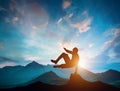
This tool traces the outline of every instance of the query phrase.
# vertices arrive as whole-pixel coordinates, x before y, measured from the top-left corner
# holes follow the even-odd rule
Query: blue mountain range
[[[53,68],[53,65],[43,65],[38,63],[34,61],[30,63],[25,66],[7,66],[3,68],[0,69],[0,88],[9,88],[21,86],[27,85],[38,81],[49,84],[59,85],[63,85],[64,84],[68,81],[70,74],[74,72],[74,68],[66,69],[59,69]],[[92,82],[99,81],[110,84],[117,86],[120,86],[120,72],[113,70],[109,70],[105,72],[101,73],[93,73],[83,68],[80,68],[78,73],[80,74],[82,78],[88,81]]]

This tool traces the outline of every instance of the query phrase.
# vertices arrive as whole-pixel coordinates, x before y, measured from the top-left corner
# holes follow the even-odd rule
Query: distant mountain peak
[[[26,65],[27,66],[36,66],[34,67],[39,66],[44,66],[40,64],[35,61],[32,61],[32,62]]]
[[[42,76],[46,76],[47,78],[47,76],[52,77],[59,77],[57,74],[52,71],[50,71],[48,72],[43,74]]]
[[[60,77],[55,73],[52,71],[48,71],[50,72],[47,72],[41,75],[32,81],[34,82],[38,82],[39,81],[44,83],[58,85],[62,85],[67,83],[68,79],[65,79]]]
[[[35,61],[30,62],[33,64],[40,64]]]
[[[118,72],[118,73],[120,72],[112,69],[108,69],[110,70],[106,71],[106,73],[111,73],[116,72],[114,73]]]

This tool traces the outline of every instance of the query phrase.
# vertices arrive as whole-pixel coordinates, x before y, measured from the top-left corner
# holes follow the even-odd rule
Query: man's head
[[[74,53],[77,53],[78,52],[78,48],[76,47],[74,47],[73,50]]]

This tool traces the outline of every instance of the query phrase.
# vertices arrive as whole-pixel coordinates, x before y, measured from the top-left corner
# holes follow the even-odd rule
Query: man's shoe
[[[51,60],[51,62],[54,62],[52,63],[57,64],[57,61],[55,60]]]

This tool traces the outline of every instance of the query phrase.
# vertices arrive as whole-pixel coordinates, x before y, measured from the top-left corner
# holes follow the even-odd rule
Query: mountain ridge
[[[37,82],[41,82],[52,85],[62,85],[67,83],[68,79],[65,79],[60,77],[55,73],[52,71],[48,71],[50,72],[47,72],[39,76],[30,82],[33,82],[31,83]]]
[[[42,75],[47,72],[52,71],[60,77],[62,78],[66,78],[68,79],[70,74],[75,70],[71,69],[56,69],[51,66],[53,65],[42,65],[36,62],[32,62],[30,63],[25,66],[19,66],[5,67],[2,69],[0,69],[0,75],[1,73],[0,80],[0,88],[3,87],[9,87],[9,85],[13,87],[18,86],[25,83],[30,82],[30,81],[35,79],[41,75]],[[91,72],[83,68],[80,68],[79,75],[80,73],[81,77],[88,81],[95,82],[93,81],[98,81],[98,80],[106,83],[109,84],[119,81],[120,81],[120,75],[119,77],[120,72],[118,71],[116,71],[112,70],[101,73],[97,73],[97,74]],[[109,72],[111,76],[110,76],[105,72]],[[119,75],[114,75],[117,74]]]
[[[57,85],[59,86],[55,85],[49,85],[41,82],[37,82],[26,86],[13,88],[9,89],[0,89],[0,91],[62,91],[66,90],[73,91],[81,91],[79,90],[84,91],[119,91],[120,89],[115,87],[111,85],[108,85],[104,83],[100,82],[89,82],[85,80],[78,74],[71,74],[70,79],[67,84],[63,85]]]

